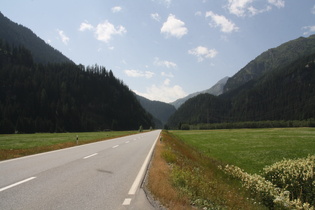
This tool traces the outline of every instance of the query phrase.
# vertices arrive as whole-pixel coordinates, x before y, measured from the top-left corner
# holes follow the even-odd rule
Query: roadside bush
[[[294,160],[284,160],[276,163],[270,166],[264,168],[263,176],[282,189],[290,192],[290,199],[292,200],[296,199],[300,199],[302,203],[307,202],[311,204],[311,205],[315,205],[315,155],[305,158],[301,158]]]
[[[242,181],[243,186],[261,199],[264,204],[271,209],[307,209],[314,210],[315,202],[315,155],[294,160],[284,160],[264,168],[263,176],[256,174],[249,174],[245,172],[239,167],[231,165],[227,165],[223,168],[224,172]]]

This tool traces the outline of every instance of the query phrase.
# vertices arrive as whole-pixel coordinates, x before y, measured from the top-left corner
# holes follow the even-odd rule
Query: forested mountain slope
[[[145,111],[137,100],[134,95],[123,82],[115,78],[112,71],[107,71],[104,67],[96,66],[98,65],[85,67],[81,65],[77,66],[72,63],[54,64],[36,64],[33,60],[31,53],[25,47],[10,47],[8,43],[0,42],[0,133],[7,133],[20,132],[24,133],[41,132],[64,132],[83,131],[118,130],[133,130],[138,129],[140,125],[147,129],[153,125],[152,116]]]
[[[219,96],[215,96],[207,94],[200,95],[189,100],[179,108],[175,114],[168,120],[168,125],[173,128],[177,128],[181,124],[215,123],[249,121],[276,120],[300,120],[315,119],[315,53],[301,57],[285,66],[282,66],[275,70],[266,72],[263,76],[252,80],[226,93]]]
[[[37,63],[41,63],[45,64],[50,63],[58,63],[73,62],[61,53],[49,45],[47,44],[29,29],[23,26],[13,22],[7,18],[0,12],[0,38],[6,42],[8,42],[10,46],[14,46],[16,47],[23,46],[29,50],[30,50],[34,60]]]
[[[257,79],[267,72],[271,71],[287,66],[294,61],[302,57],[315,53],[315,34],[307,38],[303,37],[287,42],[275,48],[270,49],[264,52],[250,62],[243,68],[228,80],[224,87],[224,92],[235,89],[240,86],[253,79]]]

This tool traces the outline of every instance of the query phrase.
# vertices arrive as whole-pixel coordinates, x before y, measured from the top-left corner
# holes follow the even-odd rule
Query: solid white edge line
[[[95,153],[93,154],[92,154],[83,158],[84,159],[86,159],[97,155],[99,153]]]
[[[116,145],[111,148],[116,148],[120,145]]]
[[[24,183],[32,180],[36,178],[37,177],[31,177],[27,179],[21,181],[8,186],[0,189],[0,193],[1,192],[8,189]]]
[[[126,198],[123,203],[122,205],[130,205],[132,199],[130,198]]]
[[[139,186],[143,176],[144,176],[144,174],[146,170],[148,164],[153,152],[153,150],[158,139],[160,135],[158,135],[149,152],[139,172],[138,173],[138,174],[131,187],[128,193],[130,195],[134,195],[138,187]]]

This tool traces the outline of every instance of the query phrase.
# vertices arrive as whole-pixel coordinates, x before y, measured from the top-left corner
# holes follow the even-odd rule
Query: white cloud
[[[164,80],[163,84],[166,86],[170,85],[171,80],[167,78],[167,79]]]
[[[268,0],[268,4],[269,3],[279,8],[283,8],[285,5],[285,1],[283,0]]]
[[[114,25],[107,20],[106,20],[102,23],[98,24],[95,30],[95,33],[97,40],[102,41],[106,43],[108,43],[114,34],[115,35],[122,35],[126,33],[127,31],[124,27],[120,25],[115,27]]]
[[[57,29],[57,31],[59,35],[59,36],[64,44],[67,45],[70,40],[70,38],[69,37],[65,35],[64,31]]]
[[[248,7],[247,9],[249,13],[250,16],[252,16],[262,13],[269,11],[273,8],[272,7],[268,5],[269,6],[265,6],[267,7],[262,9],[257,9],[252,6]]]
[[[158,86],[156,85],[155,84],[150,87],[146,88],[146,92],[144,93],[139,92],[137,91],[133,91],[137,94],[147,98],[151,100],[155,100],[162,101],[167,103],[172,102],[178,99],[178,98],[182,98],[186,96],[187,96],[187,94],[181,87],[177,85],[171,86],[170,84],[170,80],[166,79],[167,80],[164,80],[163,84]]]
[[[158,13],[152,13],[151,16],[151,18],[159,22],[160,22],[160,18],[161,19]]]
[[[116,7],[111,8],[111,11],[114,13],[120,12],[122,9],[122,7],[118,6],[114,6]]]
[[[219,25],[221,32],[227,33],[230,33],[234,31],[238,31],[239,29],[234,23],[229,20],[224,16],[216,14],[211,11],[207,11],[205,17],[211,17],[212,21],[212,23],[210,23],[210,26],[214,27],[218,27]]]
[[[133,70],[126,69],[125,71],[124,69],[124,72],[127,76],[132,77],[144,77],[148,79],[153,77],[154,76],[154,72],[147,71]]]
[[[154,65],[159,66],[163,66],[169,68],[176,68],[177,66],[177,64],[173,62],[164,60],[161,60],[157,57],[155,57],[154,60]]]
[[[183,36],[188,33],[188,29],[185,27],[185,23],[182,21],[178,19],[176,19],[175,15],[170,14],[168,17],[167,21],[163,23],[163,25],[161,29],[161,33],[167,34],[165,35],[168,36],[173,36],[177,38],[181,38]]]
[[[248,6],[254,1],[252,0],[228,0],[228,2],[227,7],[230,13],[239,16],[245,16],[247,8],[251,6]]]
[[[188,51],[189,54],[194,55],[198,58],[198,62],[202,62],[204,59],[208,59],[213,58],[219,53],[214,49],[208,49],[207,47],[199,46],[195,48]]]
[[[79,31],[94,30],[94,29],[93,25],[89,24],[86,20],[85,22],[81,23],[79,30]]]
[[[308,30],[302,34],[304,35],[308,35],[315,32],[315,25],[311,26],[306,26],[301,29],[306,30]]]
[[[262,8],[258,9],[257,8],[253,6],[254,2],[258,2],[254,0],[228,0],[228,5],[227,3],[226,7],[230,13],[235,15],[239,17],[252,16],[262,13],[270,11],[273,8],[270,6],[274,6],[278,8],[283,8],[285,5],[285,1],[283,0],[268,0],[266,1],[266,5]]]
[[[315,15],[315,5],[314,5],[311,11],[313,15],[314,13]]]
[[[97,40],[102,41],[106,43],[108,43],[111,39],[113,35],[122,35],[128,32],[127,31],[124,26],[118,25],[120,26],[115,26],[107,20],[106,20],[102,23],[100,23],[95,27],[87,22],[88,21],[85,21],[80,24],[79,31],[87,31],[85,30],[93,31]],[[108,48],[112,50],[114,48]]]
[[[161,76],[172,78],[175,76],[170,72],[171,73],[169,73],[161,72]]]

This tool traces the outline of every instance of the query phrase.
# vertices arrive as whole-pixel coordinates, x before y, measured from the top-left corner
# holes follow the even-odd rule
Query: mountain
[[[189,99],[194,97],[200,94],[206,93],[211,94],[217,96],[223,93],[223,90],[224,86],[229,78],[230,77],[224,77],[224,78],[218,81],[215,85],[208,89],[203,91],[197,92],[190,94],[183,98],[179,99],[169,104],[171,104],[177,109]]]
[[[36,63],[40,63],[44,64],[51,63],[72,63],[72,61],[66,57],[61,53],[49,45],[45,43],[45,41],[41,39],[29,29],[23,26],[13,22],[7,18],[0,12],[0,38],[9,44],[16,47],[23,46],[29,50],[30,50],[33,58]]]
[[[249,80],[243,84],[239,84],[228,91],[218,96],[206,94],[202,94],[188,100],[171,116],[167,124],[171,128],[179,128],[180,125],[185,124],[219,123],[242,122],[246,121],[293,120],[315,120],[315,52],[312,53],[305,53],[294,60],[290,62],[282,61],[287,65],[282,65],[278,64],[278,67],[271,70],[264,71],[261,75]],[[287,49],[287,54],[295,54],[291,51],[297,51],[298,48],[305,49],[311,48],[312,44],[311,40],[315,41],[314,36],[308,38],[298,39],[301,46],[299,47],[291,42],[286,45],[281,45],[279,49],[275,48],[274,51],[286,53],[283,49]],[[264,67],[275,61],[271,57],[272,61],[264,60],[265,63],[260,63]],[[258,56],[258,60],[251,61],[250,63],[259,63],[262,57]]]
[[[174,106],[167,103],[162,102],[158,101],[152,101],[141,96],[134,94],[136,95],[136,97],[144,109],[149,113],[156,119],[155,122],[155,127],[158,128],[163,128],[169,118],[176,110]]]
[[[270,49],[260,55],[250,62],[243,68],[233,76],[229,78],[224,88],[224,92],[234,89],[249,81],[260,77],[267,72],[286,66],[295,60],[306,55],[308,55],[315,52],[315,34],[307,38],[303,37],[287,42],[275,48]]]
[[[144,110],[130,89],[114,76],[112,71],[108,71],[103,67],[97,65],[85,67],[81,65],[76,65],[72,63],[60,63],[38,64],[34,62],[30,51],[22,46],[16,47],[10,47],[10,45],[0,40],[0,133],[23,133],[46,132],[78,132],[112,130],[137,130],[141,125],[145,130],[155,126],[151,115]]]

